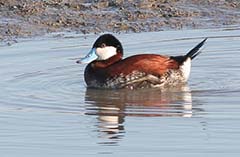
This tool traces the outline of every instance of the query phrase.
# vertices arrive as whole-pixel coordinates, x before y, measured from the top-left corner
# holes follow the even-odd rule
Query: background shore
[[[0,41],[5,41],[14,40],[20,37],[29,37],[43,35],[47,33],[63,31],[72,31],[85,34],[88,33],[115,32],[139,32],[158,31],[176,29],[214,28],[224,27],[227,25],[240,25],[240,0],[190,0],[160,0],[156,1],[152,0],[147,0],[140,2],[136,0],[125,1],[123,0],[102,1],[74,0],[0,0]]]

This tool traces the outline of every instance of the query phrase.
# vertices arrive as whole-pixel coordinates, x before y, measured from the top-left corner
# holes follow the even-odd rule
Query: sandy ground
[[[5,41],[14,40],[20,37],[29,37],[41,35],[52,32],[67,31],[72,31],[85,34],[86,33],[115,32],[134,32],[159,31],[173,29],[182,29],[209,28],[224,27],[227,25],[240,25],[240,0],[143,0],[145,1],[132,0],[127,1],[121,0],[113,0],[109,1],[101,0],[89,1],[91,0],[0,0],[0,40]]]

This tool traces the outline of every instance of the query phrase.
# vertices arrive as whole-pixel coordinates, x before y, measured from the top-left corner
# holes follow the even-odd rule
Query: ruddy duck
[[[89,63],[86,68],[84,74],[85,80],[88,87],[97,88],[111,88],[109,89],[128,88],[132,89],[141,88],[162,87],[171,86],[175,86],[179,84],[186,83],[188,79],[190,74],[191,64],[191,60],[201,53],[200,49],[204,44],[207,39],[206,38],[196,46],[192,49],[185,55],[177,56],[166,56],[155,54],[144,54],[136,55],[123,59],[123,48],[120,42],[117,38],[110,34],[101,35],[96,41],[87,56],[77,61],[77,63]]]

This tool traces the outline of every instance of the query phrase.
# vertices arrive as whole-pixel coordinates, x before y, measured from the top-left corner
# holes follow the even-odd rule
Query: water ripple
[[[10,93],[8,100],[4,102],[10,104],[14,106],[18,106],[18,108],[33,108],[49,110],[51,109],[64,112],[78,112],[82,110],[79,106],[81,102],[81,92],[83,92],[84,86],[81,87],[81,83],[80,83],[78,78],[83,77],[79,73],[76,66],[67,66],[57,67],[40,71],[25,73],[20,74],[13,77],[12,79],[8,80],[10,86],[7,87],[7,89]],[[73,75],[64,75],[67,73],[71,73]]]

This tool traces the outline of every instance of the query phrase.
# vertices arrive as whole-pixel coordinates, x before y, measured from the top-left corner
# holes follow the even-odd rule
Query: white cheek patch
[[[98,60],[105,60],[117,54],[116,49],[115,47],[111,46],[107,46],[102,48],[97,48],[96,51],[97,57],[98,55]]]

